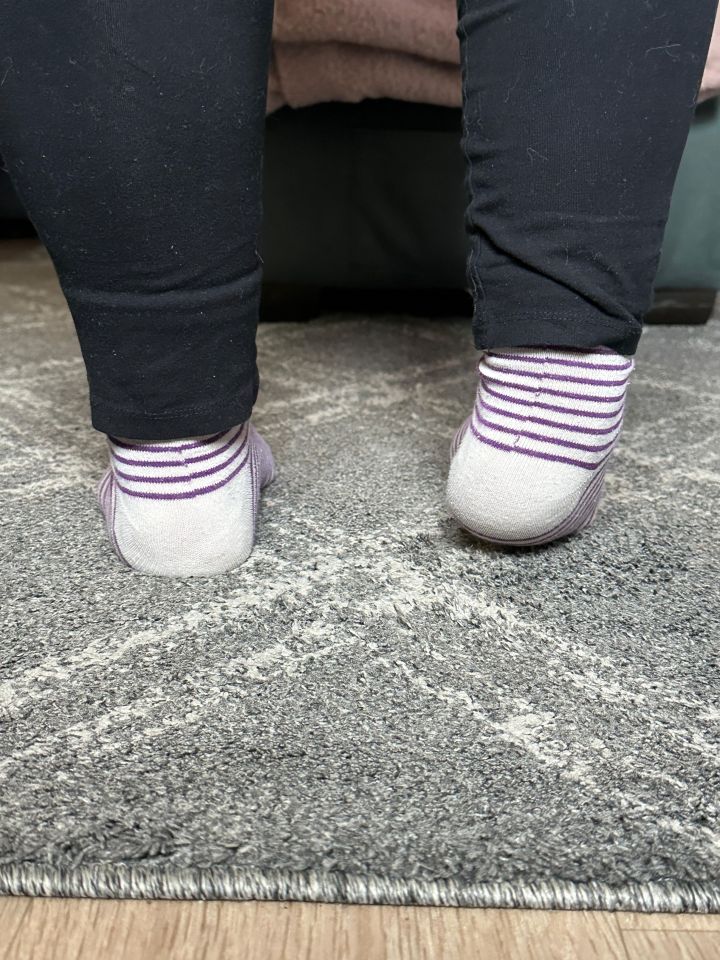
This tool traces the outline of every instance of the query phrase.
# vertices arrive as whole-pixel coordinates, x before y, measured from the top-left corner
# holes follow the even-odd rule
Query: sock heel
[[[136,443],[108,438],[111,465],[97,485],[96,497],[104,518],[109,539],[118,557],[139,573],[162,576],[209,576],[224,573],[242,564],[253,550],[261,489],[273,480],[276,472],[270,447],[250,423],[245,423],[213,436],[157,442]]]
[[[621,432],[627,387],[634,365],[631,359],[608,350],[578,351],[565,348],[501,348],[483,353],[478,364],[478,384],[474,410],[456,432],[450,446],[451,459],[446,498],[448,510],[465,530],[479,539],[510,546],[538,546],[583,530],[593,521],[602,495],[606,468]]]

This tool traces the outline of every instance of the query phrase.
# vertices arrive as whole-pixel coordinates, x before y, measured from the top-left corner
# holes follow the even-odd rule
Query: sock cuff
[[[251,443],[249,420],[229,430],[202,438],[184,439],[159,443],[135,443],[108,436],[112,473],[118,488],[124,494],[141,499],[175,501],[194,498],[214,492],[227,484],[250,463]]]

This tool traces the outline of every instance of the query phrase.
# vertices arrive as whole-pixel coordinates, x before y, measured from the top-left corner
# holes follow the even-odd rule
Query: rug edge
[[[432,881],[314,871],[299,872],[241,868],[168,868],[103,864],[72,868],[16,864],[0,866],[0,895],[111,899],[304,901],[334,903],[472,907],[688,913],[720,913],[720,883],[667,880],[613,885],[595,881],[581,882],[565,880],[463,883],[446,878]]]

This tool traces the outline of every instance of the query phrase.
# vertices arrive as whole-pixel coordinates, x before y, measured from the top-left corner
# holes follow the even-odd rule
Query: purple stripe
[[[523,540],[513,540],[488,537],[466,527],[469,532],[483,540],[503,546],[532,546],[545,544],[573,532],[577,532],[589,523],[599,503],[605,474],[605,466],[591,481],[571,513],[552,528],[544,533],[536,537]]]
[[[565,398],[589,402],[608,403],[618,402],[624,399],[624,393],[616,396],[609,396],[599,397],[576,394],[544,387],[541,393]],[[510,384],[500,378],[499,383],[504,387],[526,392],[539,393],[538,387],[516,384]],[[493,383],[496,381],[481,374],[481,380],[484,386],[488,380]]]
[[[604,452],[615,443],[615,438],[599,446],[583,444],[572,441],[547,436],[529,431],[518,430],[511,427],[505,427],[483,417],[476,411],[477,419],[480,424],[499,432],[523,437],[540,442],[554,445],[569,449],[592,453]]]
[[[183,476],[175,476],[171,477],[161,476],[146,477],[129,474],[119,471],[115,471],[115,476],[128,481],[144,484],[151,484],[155,483],[160,484],[183,483],[193,480],[210,476],[221,471],[230,465],[240,454],[247,444],[247,434],[242,442],[229,458],[220,464],[209,468],[205,470],[187,474]]]
[[[592,518],[597,508],[597,501],[592,499],[583,503],[581,512],[575,511],[561,525],[554,529],[536,537],[523,540],[514,540],[497,538],[483,537],[486,541],[500,546],[513,547],[527,547],[544,545],[562,538],[572,533],[579,532]]]
[[[602,467],[592,479],[579,499],[575,507],[567,517],[544,534],[537,536],[540,542],[547,542],[544,538],[553,538],[564,533],[580,519],[584,519],[587,514],[596,508],[604,483],[609,455],[603,461]]]
[[[620,408],[608,413],[602,413],[579,410],[575,408],[569,408],[548,404],[538,401],[514,397],[498,392],[483,382],[483,389],[490,395],[498,399],[523,406],[528,406],[549,411],[597,419],[609,419],[617,416],[622,411],[624,404],[621,404]]]
[[[541,545],[578,530],[589,522],[597,509],[602,491],[606,471],[605,466],[593,479],[582,495],[573,511],[562,521],[545,533],[525,542],[515,540],[515,545]],[[514,541],[506,541],[510,546]]]
[[[469,532],[480,539],[501,545],[512,546],[526,546],[541,545],[575,530],[583,529],[591,520],[597,508],[608,461],[613,451],[610,451],[595,468],[595,475],[571,513],[550,530],[535,538],[515,541],[488,537],[466,526]],[[451,449],[451,456],[457,451],[470,423],[472,418],[468,417],[455,433]],[[521,449],[505,447],[491,443],[490,445],[518,452],[527,452]],[[550,457],[540,457],[546,460]]]
[[[604,469],[597,486],[587,498],[586,502],[582,511],[576,516],[571,515],[569,521],[562,527],[550,534],[553,540],[559,536],[564,536],[571,532],[578,532],[586,527],[593,519],[597,511],[604,490],[605,474]],[[539,542],[548,542],[546,540]]]
[[[589,435],[605,435],[610,433],[617,429],[622,423],[623,418],[622,413],[618,418],[614,424],[606,428],[593,428],[578,426],[572,426],[543,418],[528,416],[518,413],[510,412],[494,406],[486,401],[481,400],[477,402],[485,409],[502,416],[523,421]],[[476,403],[476,411],[478,406]]]
[[[110,533],[111,542],[118,555],[122,557],[119,549],[116,532],[117,495],[111,480],[110,488],[111,498]]]
[[[538,372],[514,370],[505,366],[497,366],[490,363],[484,364],[485,369],[502,374],[507,374],[517,377],[522,377],[539,379],[543,381],[547,380],[560,381],[565,383],[595,386],[624,386],[628,383],[629,377],[619,380],[605,380],[571,376],[560,374],[553,374],[542,371]]]
[[[456,431],[453,438],[450,449],[450,454],[451,460],[457,451],[467,430],[471,417],[470,415],[466,419]]]
[[[108,469],[104,474],[97,487],[96,494],[99,503],[102,505],[102,501],[105,490],[107,486],[108,480],[110,475],[110,471]]]
[[[583,461],[558,455],[536,451],[522,447],[507,445],[491,439],[479,433],[472,422],[470,427],[474,435],[478,441],[505,452],[518,453],[544,460],[552,462],[564,463],[573,466],[592,471],[596,470],[599,464],[589,464]]]
[[[106,518],[106,522],[109,519],[108,516],[111,503],[111,486],[109,482],[105,487],[101,499],[101,508]]]
[[[144,499],[159,500],[180,500],[189,499],[216,491],[224,486],[234,478],[243,468],[247,464],[250,452],[249,448],[243,460],[225,479],[214,484],[195,490],[183,493],[156,493],[136,492],[130,489],[123,487],[117,480],[115,481],[119,489],[128,495]]]
[[[182,460],[153,462],[153,461],[129,459],[120,456],[113,451],[112,452],[113,459],[120,463],[130,466],[166,468],[173,467],[183,467],[189,464],[204,461],[214,457],[228,449],[242,433],[243,426],[240,427],[232,438],[222,446],[208,453],[193,457],[189,457]],[[173,448],[176,450],[180,448]]]
[[[257,533],[258,510],[260,494],[260,490],[258,478],[257,451],[257,445],[252,442],[250,452],[250,463],[251,491],[253,508],[252,515],[253,526],[252,537],[254,543]]]
[[[631,360],[621,365],[608,365],[596,364],[583,361],[579,361],[546,357],[538,359],[530,356],[526,356],[515,354],[499,354],[494,352],[488,351],[485,355],[490,357],[530,363],[543,364],[552,364],[585,369],[617,371],[630,370],[632,366]]]
[[[588,521],[589,517],[597,507],[597,501],[589,500],[583,498],[571,513],[552,529],[535,537],[524,539],[509,539],[489,536],[481,533],[466,525],[462,525],[468,532],[486,542],[501,546],[512,547],[526,547],[544,545],[577,530]]]
[[[144,452],[163,453],[174,453],[190,449],[195,449],[209,445],[224,436],[227,431],[222,431],[214,435],[203,440],[196,441],[178,446],[139,444],[130,444],[112,437],[107,438],[115,445],[124,449],[133,450]]]
[[[99,495],[100,505],[106,520],[106,525],[110,523],[111,519],[110,515],[110,511],[112,504],[112,473],[109,468],[106,472],[100,485]],[[109,532],[112,540],[112,533],[108,527]]]
[[[110,482],[110,488],[112,501],[110,528],[110,535],[112,544],[118,556],[127,566],[131,566],[119,546],[116,530],[117,499],[117,484],[113,475]]]
[[[592,519],[597,509],[602,491],[605,471],[602,471],[590,484],[574,509],[566,518],[550,530],[541,535],[523,541],[519,540],[502,540],[498,539],[492,542],[509,546],[530,546],[543,545],[580,530],[584,528]]]

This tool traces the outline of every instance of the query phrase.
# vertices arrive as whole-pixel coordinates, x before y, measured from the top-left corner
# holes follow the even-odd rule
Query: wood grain
[[[660,913],[654,914],[644,913],[617,913],[618,926],[623,930],[641,929],[646,930],[674,930],[704,932],[715,932],[720,931],[720,915],[692,914],[674,914]]]
[[[720,916],[404,907],[372,907],[329,904],[75,900],[18,898],[0,898],[0,960],[292,960],[708,960],[720,957]]]
[[[426,960],[598,960],[628,960],[614,914],[406,907],[376,907],[286,903],[261,903],[68,900],[56,899],[0,898],[0,960],[194,960]]]
[[[626,947],[628,960],[650,960],[655,957],[661,960],[717,960],[720,956],[720,930],[714,933],[690,931],[631,930],[623,932],[623,939]]]

